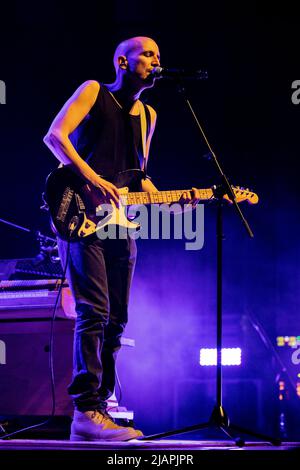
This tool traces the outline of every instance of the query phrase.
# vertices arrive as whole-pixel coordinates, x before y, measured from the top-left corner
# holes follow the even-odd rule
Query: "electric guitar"
[[[142,170],[128,170],[117,174],[112,182],[119,189],[120,201],[118,207],[112,200],[108,200],[99,189],[91,186],[67,166],[63,166],[56,169],[47,176],[45,191],[43,195],[45,203],[43,208],[49,210],[52,228],[54,232],[64,240],[75,241],[93,234],[110,224],[115,224],[130,229],[137,229],[139,224],[129,219],[125,213],[128,206],[155,204],[171,204],[179,201],[183,193],[191,190],[177,190],[149,192],[133,191],[128,189],[136,187],[144,176]],[[252,204],[257,204],[258,196],[247,189],[231,186],[237,203],[246,200]],[[202,201],[214,199],[216,191],[213,187],[206,189],[200,189],[200,200]],[[100,215],[102,207],[105,207],[105,214]],[[232,202],[228,196],[224,194],[223,198]]]

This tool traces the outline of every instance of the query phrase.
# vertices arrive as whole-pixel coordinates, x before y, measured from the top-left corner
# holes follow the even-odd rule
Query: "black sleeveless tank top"
[[[70,140],[81,157],[100,175],[111,181],[117,173],[130,169],[141,169],[143,162],[143,155],[140,116],[133,116],[123,110],[103,84],[100,84],[100,89],[96,100],[88,115],[85,118],[70,136]],[[149,122],[149,112],[147,106],[145,106],[147,125]]]

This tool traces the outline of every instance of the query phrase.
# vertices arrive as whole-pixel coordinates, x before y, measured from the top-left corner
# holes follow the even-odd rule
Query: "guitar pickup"
[[[62,198],[59,208],[56,218],[58,220],[62,222],[64,222],[68,211],[70,206],[71,201],[74,195],[74,190],[73,190],[69,187],[67,187],[64,192]]]

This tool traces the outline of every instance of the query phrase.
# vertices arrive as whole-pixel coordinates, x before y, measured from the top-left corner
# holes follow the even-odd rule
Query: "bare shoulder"
[[[85,81],[82,85],[84,87],[88,87],[94,90],[95,90],[99,91],[100,87],[100,85],[98,81],[94,80],[89,80]]]
[[[51,125],[50,129],[63,129],[67,134],[71,133],[90,111],[96,101],[100,88],[99,83],[95,80],[87,80],[80,85],[69,99],[65,103],[55,118]]]
[[[80,85],[75,92],[75,95],[79,95],[83,93],[85,94],[94,95],[99,93],[100,88],[100,84],[95,80],[87,80]]]

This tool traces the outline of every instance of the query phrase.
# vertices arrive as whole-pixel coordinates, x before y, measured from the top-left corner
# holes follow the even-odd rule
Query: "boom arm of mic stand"
[[[222,175],[223,185],[225,189],[225,194],[227,194],[234,205],[242,221],[242,222],[246,229],[250,237],[253,239],[254,235],[240,208],[236,201],[236,199],[232,189],[225,174],[222,171],[221,177]],[[220,168],[219,164],[214,154],[213,153],[216,164],[219,168]]]

